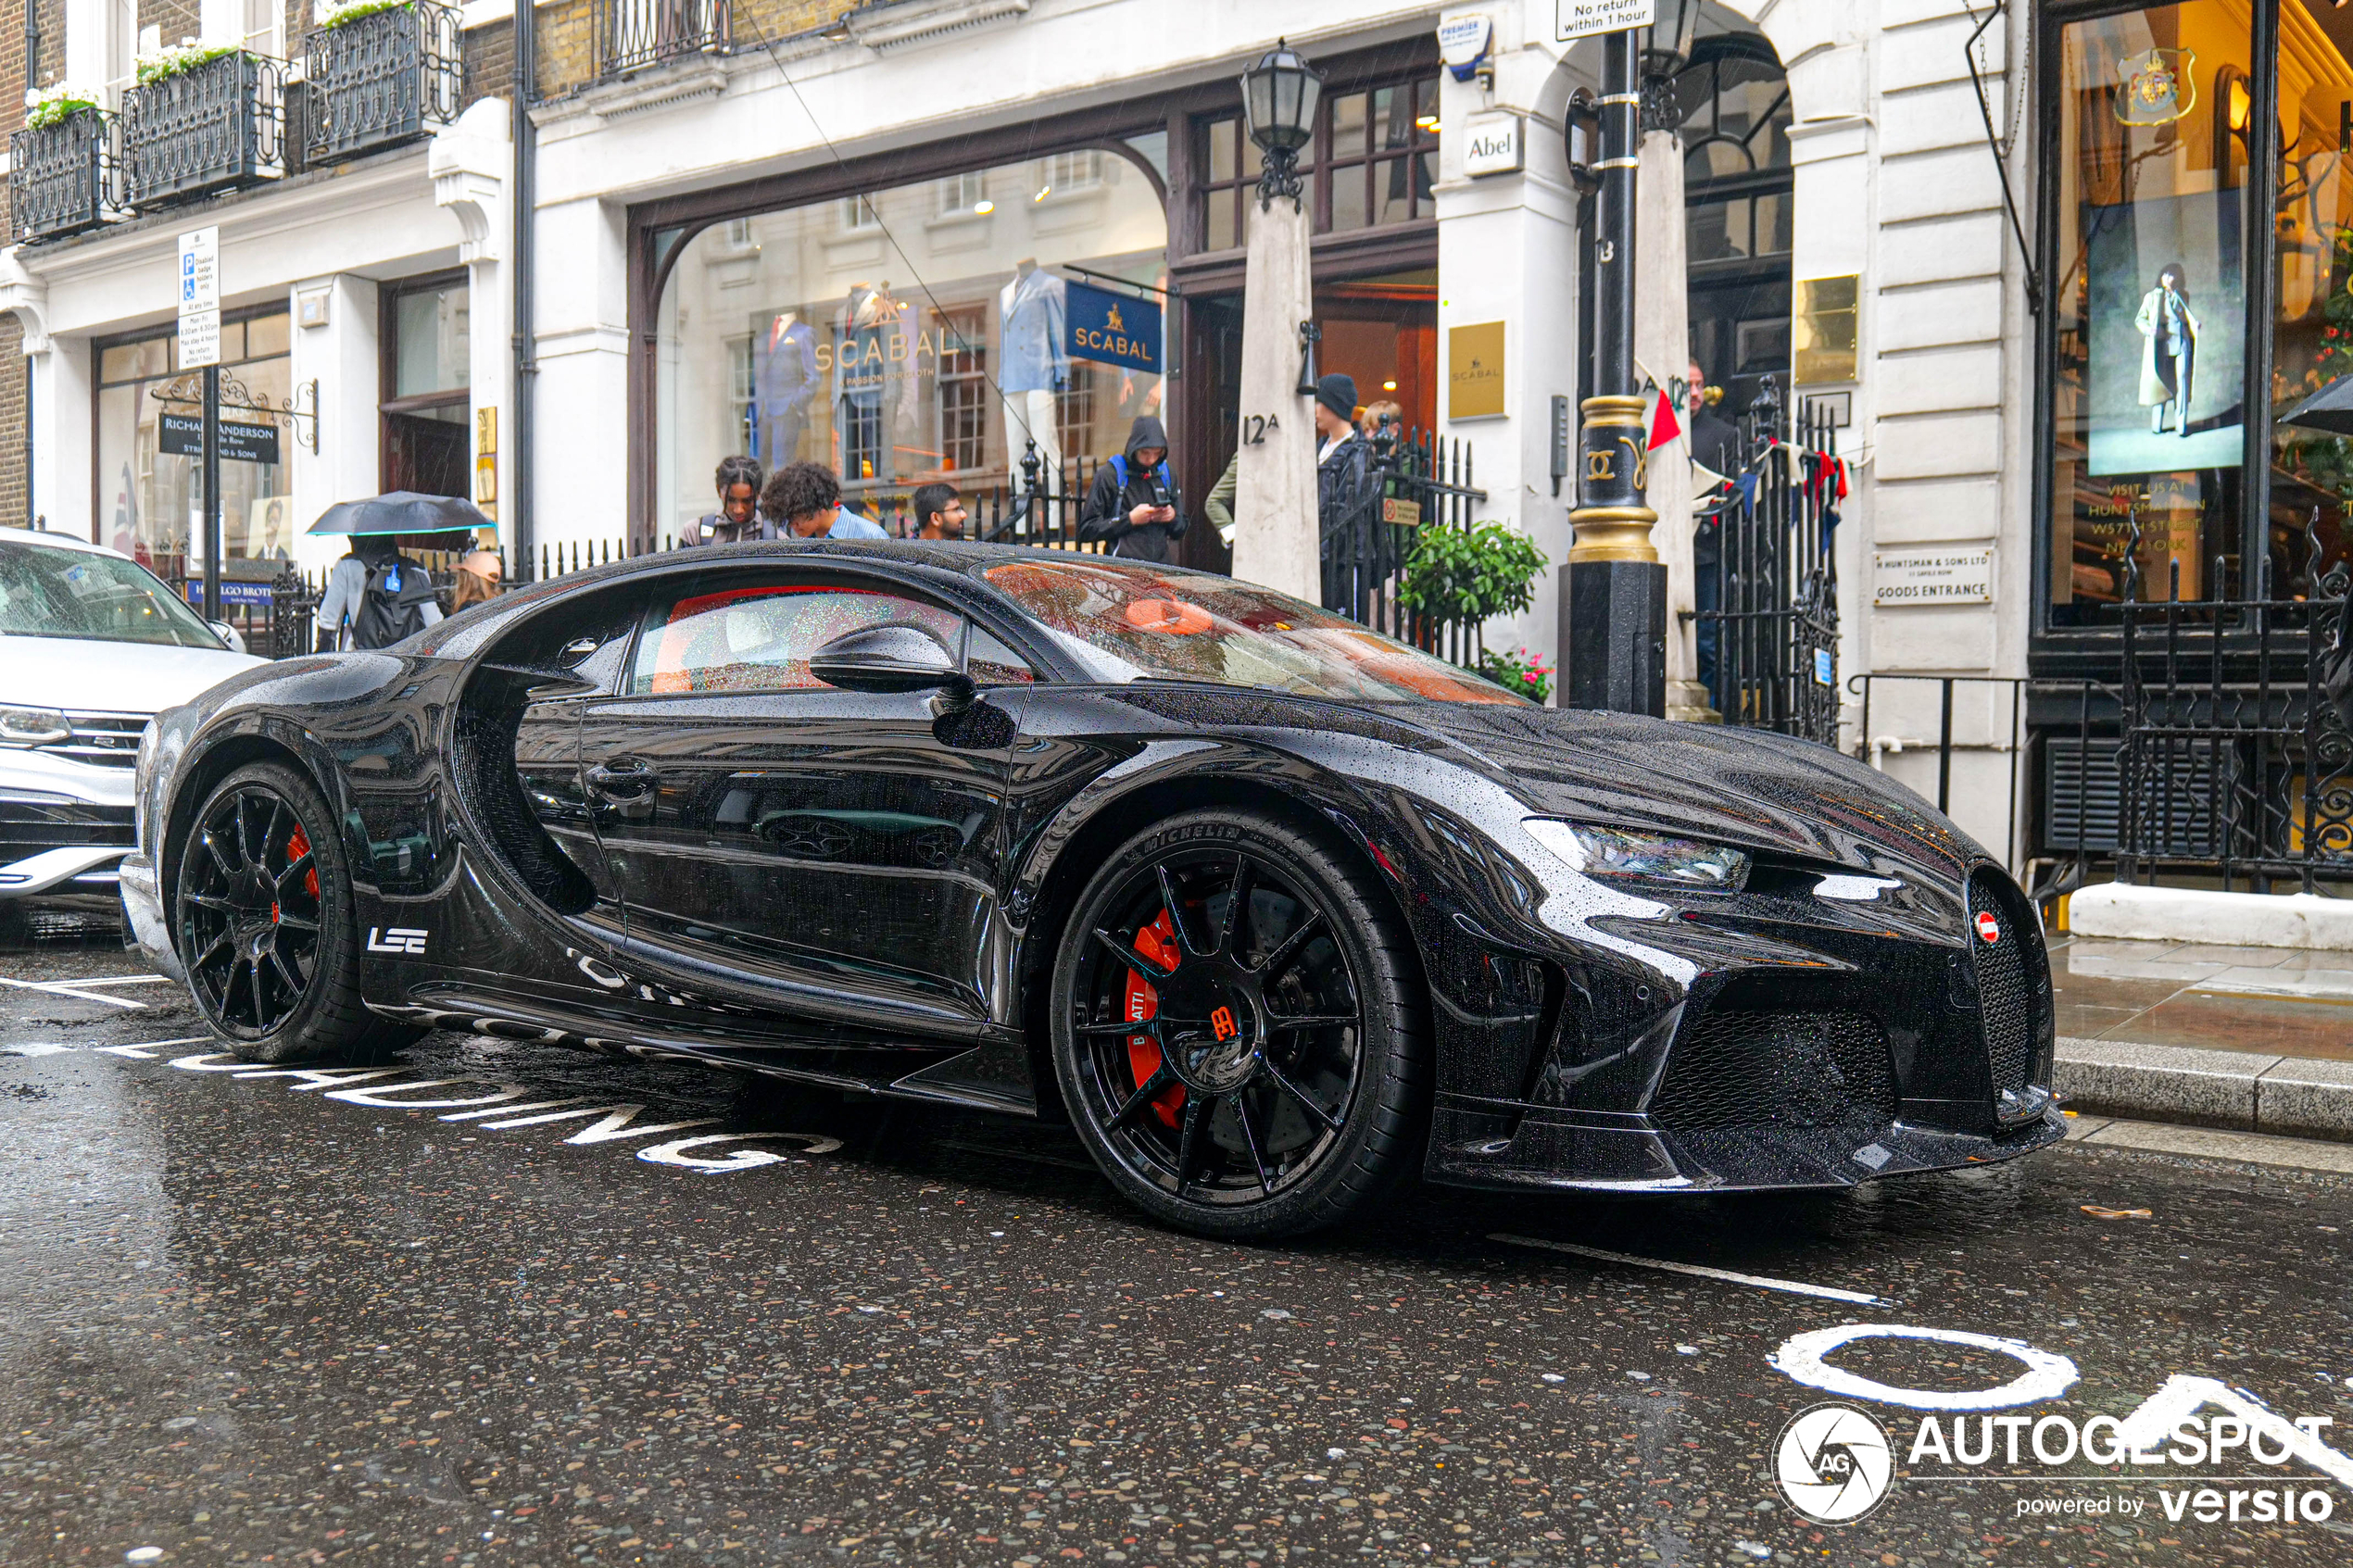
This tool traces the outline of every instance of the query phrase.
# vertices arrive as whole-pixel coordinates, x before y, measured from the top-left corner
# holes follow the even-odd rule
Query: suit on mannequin
[[[755,345],[754,457],[771,470],[797,460],[810,405],[821,383],[815,332],[792,310],[779,312]]]
[[[1040,270],[1035,258],[1024,258],[1000,297],[1000,385],[1004,395],[1005,433],[1009,467],[1015,484],[1021,483],[1026,443],[1036,442],[1043,479],[1059,477],[1062,460],[1053,395],[1068,384],[1069,363],[1065,351],[1065,289],[1062,279]]]

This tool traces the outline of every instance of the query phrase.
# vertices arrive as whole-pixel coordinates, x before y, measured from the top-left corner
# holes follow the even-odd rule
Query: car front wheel
[[[328,1056],[367,1063],[413,1041],[418,1032],[372,1016],[360,1002],[359,958],[348,871],[328,807],[309,781],[283,763],[254,763],[235,771],[217,785],[197,810],[181,849],[173,902],[173,935],[195,1000],[212,1029],[236,1055],[274,1064]]]
[[[1092,1157],[1124,1196],[1165,1223],[1231,1240],[1273,1238],[1333,1224],[1374,1202],[1409,1166],[1426,1121],[1426,1054],[1416,964],[1409,940],[1371,877],[1321,840],[1268,813],[1234,809],[1188,813],[1158,824],[1123,845],[1081,892],[1058,958],[1051,1003],[1055,1067],[1066,1105]]]

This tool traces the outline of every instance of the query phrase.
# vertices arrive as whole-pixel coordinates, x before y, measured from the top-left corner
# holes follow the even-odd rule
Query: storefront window
[[[383,489],[461,497],[469,493],[470,419],[470,293],[463,279],[426,279],[386,286],[385,388],[383,405]]]
[[[98,347],[96,496],[99,540],[168,576],[184,573],[190,555],[201,558],[200,465],[201,371],[178,368],[176,333],[167,331]],[[230,559],[291,558],[294,535],[307,523],[290,494],[291,420],[256,408],[284,408],[291,392],[288,315],[282,311],[222,324],[220,354],[224,427],[237,427],[222,444],[223,553]]]
[[[2245,0],[2197,0],[2068,23],[2059,29],[2056,182],[2057,262],[2050,282],[2054,339],[2050,595],[2054,626],[2098,624],[2129,589],[2140,600],[2231,596],[2240,592],[2247,298],[2242,259],[2246,189],[2250,15]]]
[[[712,225],[686,244],[668,278],[659,317],[655,533],[672,538],[712,508],[711,474],[722,457],[747,452],[771,469],[802,458],[825,463],[887,524],[903,514],[913,487],[944,477],[973,494],[1022,480],[1021,459],[1033,440],[1047,464],[1117,453],[1135,415],[1162,413],[1162,375],[1132,362],[1139,357],[1165,368],[1164,344],[1120,363],[1073,353],[1071,303],[1094,289],[1141,320],[1165,284],[1166,217],[1151,178],[1121,155],[1085,149]]]
[[[2277,90],[2282,151],[2276,200],[2279,273],[2274,307],[2272,404],[2274,414],[2353,371],[2353,173],[2346,166],[2353,131],[2353,13],[2307,0],[2287,0],[2281,11],[2280,72]],[[2270,511],[2274,594],[2309,594],[2317,537],[2321,574],[2347,558],[2348,513],[2353,511],[2353,440],[2275,423]]]
[[[1434,219],[1440,121],[1438,81],[1434,78],[1411,78],[1359,90],[1326,93],[1317,106],[1315,134],[1299,157],[1304,197],[1320,232],[1340,232]],[[1201,176],[1195,186],[1201,250],[1214,252],[1245,244],[1257,208],[1254,192],[1262,160],[1241,118],[1232,117],[1197,122]]]

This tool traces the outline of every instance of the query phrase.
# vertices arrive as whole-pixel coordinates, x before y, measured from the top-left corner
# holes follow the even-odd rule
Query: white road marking
[[[1931,1411],[1976,1411],[2007,1408],[2057,1398],[2078,1380],[2078,1369],[2072,1360],[2018,1339],[1910,1324],[1849,1324],[1792,1336],[1768,1358],[1768,1363],[1797,1382],[1838,1395]],[[1827,1356],[1855,1340],[1878,1337],[1922,1340],[1969,1347],[2008,1356],[2025,1368],[2017,1378],[1997,1387],[1973,1390],[1919,1390],[1890,1386],[1828,1363]]]
[[[1751,1286],[1864,1305],[1887,1306],[1893,1303],[1865,1293],[1674,1261],[1645,1258],[1573,1244],[1493,1232],[1487,1239],[1505,1244],[1557,1251],[1599,1261],[1686,1274]]]
[[[148,1004],[95,991],[94,987],[145,984],[172,984],[167,976],[150,974],[71,981],[35,983],[0,976],[0,983],[24,989],[69,997],[86,1001],[102,1002],[128,1010],[144,1010]]]

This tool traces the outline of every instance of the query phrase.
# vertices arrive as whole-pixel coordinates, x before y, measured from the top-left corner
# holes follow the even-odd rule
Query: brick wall
[[[461,111],[483,98],[510,96],[512,88],[514,32],[510,20],[472,30],[463,34],[463,77],[460,104]]]
[[[772,42],[812,31],[826,24],[849,6],[837,0],[735,0],[732,9],[734,44],[738,52],[758,49],[762,39]]]
[[[184,38],[198,37],[201,33],[199,0],[139,0],[137,10],[137,25],[143,31],[151,25],[159,28],[161,43],[166,45],[175,44]]]
[[[18,525],[30,521],[28,479],[23,439],[29,391],[29,367],[23,354],[21,326],[14,315],[0,315],[0,525]],[[36,85],[61,68],[64,49],[64,0],[20,0],[20,5],[34,5],[40,26],[40,58],[28,64],[24,56],[23,10],[11,6],[12,14],[0,22],[0,123],[11,133],[22,124],[20,105],[28,84]],[[0,186],[0,225],[7,222],[8,211],[6,189]]]
[[[596,65],[591,0],[560,0],[555,4],[541,6],[535,11],[537,95],[543,99],[560,96],[595,81]]]

